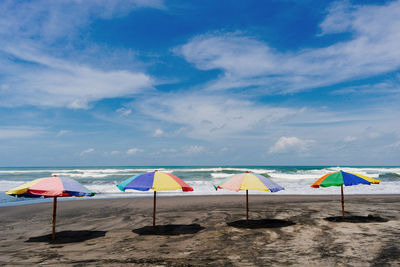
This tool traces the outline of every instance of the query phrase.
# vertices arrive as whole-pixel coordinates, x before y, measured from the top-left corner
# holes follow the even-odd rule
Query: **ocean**
[[[373,185],[361,185],[345,187],[345,194],[400,194],[400,167],[356,166],[341,167],[337,166],[212,166],[161,166],[129,167],[125,166],[117,167],[4,167],[0,168],[0,206],[6,206],[51,201],[47,199],[39,199],[17,198],[6,195],[5,191],[37,178],[54,176],[74,178],[96,194],[95,198],[141,197],[151,196],[153,192],[128,191],[124,192],[119,191],[116,185],[126,179],[141,173],[157,170],[174,174],[194,188],[193,192],[170,191],[157,193],[160,195],[168,196],[181,195],[208,195],[231,194],[243,194],[243,192],[234,192],[214,189],[213,184],[217,184],[226,178],[235,174],[248,171],[264,175],[285,188],[286,189],[273,194],[297,194],[301,195],[332,194],[340,194],[339,188],[334,187],[314,189],[309,186],[320,177],[329,172],[340,170],[362,174],[381,180],[381,184]],[[251,194],[272,194],[270,192],[251,191]],[[76,198],[63,198],[67,200]]]

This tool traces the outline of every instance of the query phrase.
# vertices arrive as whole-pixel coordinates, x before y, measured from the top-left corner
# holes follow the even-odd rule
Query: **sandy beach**
[[[51,225],[51,203],[5,207],[0,208],[0,266],[25,265],[64,265],[79,266],[96,265],[119,266],[126,264],[145,266],[282,266],[290,265],[303,266],[397,266],[400,262],[400,195],[358,195],[346,196],[346,222],[337,222],[335,217],[341,215],[340,196],[304,196],[250,195],[250,224],[245,226],[245,199],[243,195],[205,196],[159,197],[157,203],[157,228],[152,230],[152,198],[138,198],[82,200],[59,202],[57,213],[57,237],[55,241],[50,241]]]

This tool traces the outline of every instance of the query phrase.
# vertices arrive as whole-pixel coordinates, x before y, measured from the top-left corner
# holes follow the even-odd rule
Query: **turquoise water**
[[[185,181],[194,188],[194,192],[184,193],[178,191],[168,192],[160,192],[161,195],[203,195],[226,194],[236,194],[236,192],[225,191],[221,190],[215,191],[213,185],[232,175],[246,171],[251,171],[268,177],[285,188],[285,190],[273,194],[338,194],[339,192],[336,187],[315,189],[309,187],[317,179],[326,173],[339,170],[354,172],[382,180],[382,184],[368,186],[360,185],[345,188],[346,194],[400,194],[400,166],[394,166],[137,166],[133,167],[127,166],[101,166],[97,167],[4,167],[0,168],[0,206],[31,203],[32,199],[16,198],[8,196],[4,192],[19,185],[37,178],[49,177],[55,174],[61,177],[70,177],[80,182],[90,190],[97,193],[95,198],[134,197],[149,196],[152,192],[139,192],[135,191],[120,192],[115,185],[128,178],[141,173],[156,170],[165,171],[173,174]],[[255,191],[251,194],[269,194],[262,192]],[[42,202],[47,200],[37,199],[32,202]]]

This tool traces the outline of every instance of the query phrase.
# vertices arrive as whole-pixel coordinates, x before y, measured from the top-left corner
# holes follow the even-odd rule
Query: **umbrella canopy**
[[[219,184],[220,185],[213,186],[217,189],[225,189],[238,192],[239,191],[250,190],[254,190],[272,192],[276,192],[285,189],[274,182],[263,176],[255,173],[246,172],[229,177]]]
[[[181,191],[193,191],[193,188],[191,187],[175,175],[158,171],[146,173],[140,174],[136,176],[130,178],[117,185],[117,186],[121,191],[125,191],[127,189],[132,189],[142,191],[147,191],[151,189],[154,191],[175,190],[183,189]]]
[[[125,191],[126,189],[130,189],[142,191],[147,191],[151,189],[154,191],[153,204],[153,227],[155,227],[156,201],[156,191],[173,190],[178,190],[180,189],[185,192],[189,191],[193,191],[193,188],[176,176],[168,173],[156,171],[150,172],[137,175],[128,179],[117,185],[117,186],[121,191]]]
[[[55,174],[53,177],[36,179],[32,181],[19,186],[6,192],[6,194],[13,196],[22,197],[38,197],[42,196],[47,197],[53,197],[53,202],[52,239],[55,239],[56,211],[57,205],[57,197],[68,197],[77,196],[75,197],[92,196],[96,193],[91,192],[86,188],[76,181],[72,179],[63,177],[57,177]]]
[[[318,179],[315,183],[311,185],[311,187],[316,188],[322,187],[337,186],[341,186],[343,185],[348,186],[360,184],[368,184],[366,185],[375,184],[379,184],[381,181],[363,175],[341,171],[337,171],[339,172],[335,172],[329,173],[325,175]]]
[[[311,187],[316,188],[322,187],[339,186],[341,187],[341,192],[342,214],[342,220],[345,220],[344,209],[344,202],[343,185],[348,186],[363,184],[369,185],[372,184],[379,184],[381,181],[367,176],[354,173],[345,172],[340,170],[341,171],[329,173],[319,178],[316,182],[311,185]]]
[[[246,223],[248,223],[248,213],[249,209],[248,204],[248,190],[254,190],[270,192],[277,192],[285,189],[274,182],[263,176],[255,173],[246,172],[229,177],[219,184],[214,186],[216,190],[219,189],[225,189],[238,192],[239,191],[246,191]]]
[[[6,194],[14,196],[22,197],[37,197],[41,196],[50,197],[55,197],[88,196],[92,196],[96,193],[91,192],[81,184],[74,180],[69,178],[53,176],[54,177],[36,179],[32,181],[19,186],[6,192]]]

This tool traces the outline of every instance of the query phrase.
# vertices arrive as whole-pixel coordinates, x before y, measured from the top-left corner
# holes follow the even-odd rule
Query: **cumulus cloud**
[[[297,152],[303,152],[307,150],[308,150],[310,145],[316,141],[311,140],[307,140],[301,139],[297,137],[288,137],[282,136],[269,150],[270,153],[276,153]]]
[[[80,151],[80,156],[83,156],[87,154],[93,153],[95,151],[94,148],[90,148],[85,150],[81,152]]]
[[[207,84],[208,90],[223,90],[248,87],[263,93],[287,93],[322,86],[326,86],[356,78],[363,78],[397,70],[400,66],[400,49],[400,35],[398,30],[400,26],[400,0],[381,5],[352,6],[347,2],[337,2],[331,6],[325,19],[320,25],[322,35],[348,32],[352,34],[352,38],[346,41],[341,41],[325,47],[306,49],[295,52],[279,52],[265,43],[242,32],[226,33],[217,32],[200,35],[192,39],[187,43],[175,49],[176,53],[182,56],[199,69],[204,70],[219,69],[224,72],[219,78]]]
[[[132,148],[127,150],[126,153],[126,154],[131,155],[133,155],[139,153],[144,152],[144,150],[139,148],[134,147]]]

